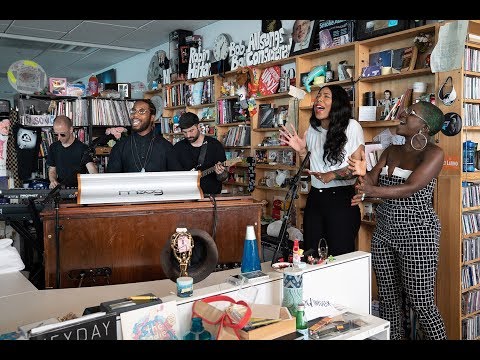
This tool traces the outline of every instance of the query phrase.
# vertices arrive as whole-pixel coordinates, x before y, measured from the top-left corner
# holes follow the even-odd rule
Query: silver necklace
[[[135,138],[135,134],[132,134],[132,138],[133,144],[135,146],[131,146],[132,155],[134,162],[135,166],[139,172],[145,172],[145,168],[151,154],[152,148],[153,150],[153,145],[155,138],[155,134],[153,134],[152,138],[149,145],[145,158],[145,160],[142,167],[140,169],[141,161],[140,154],[139,154]],[[133,148],[135,147],[136,158],[135,156]],[[137,161],[137,157],[138,159],[138,164]]]

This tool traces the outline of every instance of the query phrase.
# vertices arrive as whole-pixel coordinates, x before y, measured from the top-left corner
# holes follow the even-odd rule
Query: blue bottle
[[[241,268],[241,273],[251,272],[254,271],[261,270],[261,266],[260,261],[257,240],[255,234],[254,225],[248,225],[246,231],[246,237],[245,237],[243,253]]]
[[[475,156],[477,145],[478,144],[469,140],[468,140],[463,143],[463,172],[474,172],[475,170]]]
[[[212,338],[211,333],[204,328],[203,325],[202,319],[198,317],[193,317],[192,319],[192,323],[190,331],[184,335],[183,339],[186,340],[211,340]]]

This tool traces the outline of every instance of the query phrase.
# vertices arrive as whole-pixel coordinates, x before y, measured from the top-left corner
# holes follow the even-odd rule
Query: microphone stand
[[[297,197],[298,188],[302,173],[306,167],[310,156],[310,151],[308,151],[298,171],[294,177],[290,182],[290,187],[285,197],[285,202],[290,198],[291,200],[283,217],[281,229],[277,238],[278,244],[272,258],[271,265],[273,265],[277,260],[277,253],[281,248],[284,261],[288,261],[289,252],[288,243],[288,232],[287,234],[288,221],[290,217],[291,209],[294,201]],[[285,238],[287,239],[287,244],[284,244]]]
[[[76,168],[66,177],[50,191],[41,203],[45,205],[53,199],[54,203],[55,216],[54,229],[55,236],[56,258],[56,271],[55,269],[56,277],[56,288],[59,289],[60,287],[60,280],[61,276],[60,271],[60,231],[63,230],[63,225],[60,225],[59,220],[59,209],[61,200],[60,191],[62,187],[64,187],[65,183],[69,180],[75,175],[81,172],[82,165],[86,165],[88,159],[87,154],[91,157],[94,150],[97,145],[96,143],[92,143],[84,152],[79,166]]]

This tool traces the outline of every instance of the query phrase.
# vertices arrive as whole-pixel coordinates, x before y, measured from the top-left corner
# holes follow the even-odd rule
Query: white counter
[[[270,262],[262,263],[262,270],[269,274],[269,278],[241,288],[224,282],[229,275],[240,273],[240,268],[213,273],[201,282],[194,284],[193,296],[188,298],[180,298],[175,295],[177,285],[169,279],[145,282],[93,287],[39,290],[32,286],[28,286],[25,281],[16,275],[8,276],[0,275],[0,333],[15,331],[19,326],[54,317],[59,317],[71,312],[81,316],[85,308],[97,306],[102,302],[145,293],[153,293],[165,302],[176,300],[181,333],[186,332],[190,326],[191,306],[195,300],[218,294],[225,294],[237,299],[249,294],[249,288],[253,287],[256,293],[255,302],[267,304],[281,304],[283,293],[283,274],[275,271],[270,266]],[[360,314],[371,314],[371,254],[358,251],[339,256],[332,263],[317,265],[308,265],[304,272],[304,293],[315,293],[328,294],[328,298]]]

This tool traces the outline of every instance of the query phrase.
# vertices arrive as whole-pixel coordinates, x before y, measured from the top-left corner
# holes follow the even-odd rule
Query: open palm
[[[300,152],[307,148],[306,147],[306,134],[308,130],[304,133],[303,137],[299,137],[297,132],[292,124],[289,124],[291,129],[289,131],[285,126],[281,125],[282,130],[278,130],[283,137],[285,142],[292,148],[296,151]]]

